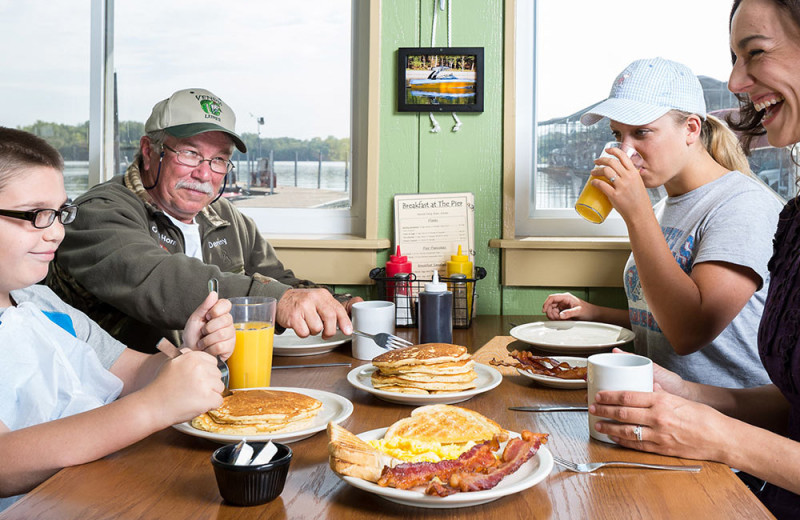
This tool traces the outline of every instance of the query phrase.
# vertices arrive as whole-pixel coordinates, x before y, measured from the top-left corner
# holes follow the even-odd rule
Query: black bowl
[[[236,444],[229,444],[217,449],[211,457],[220,494],[226,501],[234,505],[247,506],[263,504],[273,500],[279,496],[283,490],[286,480],[292,455],[292,450],[284,444],[274,443],[278,451],[269,463],[260,465],[234,465],[230,458]],[[249,444],[254,448],[254,453],[258,454],[266,442],[254,442]]]

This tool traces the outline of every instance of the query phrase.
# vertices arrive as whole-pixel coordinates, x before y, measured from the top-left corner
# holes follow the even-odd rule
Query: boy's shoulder
[[[48,286],[41,284],[35,284],[25,288],[11,291],[11,295],[17,303],[28,302],[34,303],[44,310],[52,310],[65,311],[70,307],[54,293]]]

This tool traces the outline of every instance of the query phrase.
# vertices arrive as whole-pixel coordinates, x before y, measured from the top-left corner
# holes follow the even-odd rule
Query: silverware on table
[[[578,405],[536,405],[532,406],[513,406],[508,408],[508,410],[530,412],[555,412],[578,411],[588,411],[588,406]]]
[[[554,462],[570,471],[581,473],[590,473],[605,466],[634,467],[639,468],[693,472],[699,472],[702,466],[692,465],[687,466],[681,465],[665,465],[641,463],[624,461],[612,461],[589,463],[576,463],[553,455]]]
[[[354,329],[353,334],[371,339],[379,346],[389,350],[407,347],[413,345],[413,343],[409,341],[392,334],[385,333],[369,334]]]
[[[275,366],[273,365],[272,369],[282,369],[305,368],[317,368],[330,367],[343,366],[350,367],[351,363],[343,363],[329,363],[313,364],[291,365]]]

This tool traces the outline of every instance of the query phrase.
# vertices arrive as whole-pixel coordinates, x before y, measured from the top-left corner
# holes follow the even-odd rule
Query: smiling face
[[[9,291],[24,288],[41,281],[47,274],[48,266],[64,236],[64,228],[57,218],[49,228],[36,229],[30,221],[0,216],[0,242],[3,246],[0,250],[0,306],[9,306]],[[0,208],[10,210],[26,211],[38,209],[58,209],[67,201],[62,172],[56,169],[44,166],[30,166],[10,178],[0,194]]]
[[[211,171],[209,162],[205,161],[194,167],[184,165],[178,162],[176,153],[165,147],[178,151],[185,150],[192,150],[206,159],[221,158],[229,160],[233,152],[233,143],[226,133],[213,131],[199,134],[188,138],[180,139],[168,136],[165,141],[164,154],[161,164],[161,170],[156,186],[149,191],[156,205],[163,211],[181,221],[190,223],[196,215],[216,197],[226,175]],[[142,176],[146,186],[155,183],[158,170],[161,150],[153,147],[148,137],[142,137],[143,171]]]
[[[780,10],[772,0],[744,0],[735,12],[731,21],[730,47],[736,59],[729,81],[729,88],[732,92],[747,94],[757,110],[763,110],[762,126],[767,130],[767,139],[772,146],[787,146],[800,141],[800,51],[800,29],[789,14]]]
[[[690,145],[698,141],[701,123],[698,116],[692,115],[685,123],[679,123],[674,113],[668,113],[651,123],[644,125],[628,125],[612,120],[610,126],[616,140],[632,146],[642,158],[643,163],[639,173],[645,186],[650,189],[665,185],[669,192],[670,184],[678,181],[681,171],[690,159]]]

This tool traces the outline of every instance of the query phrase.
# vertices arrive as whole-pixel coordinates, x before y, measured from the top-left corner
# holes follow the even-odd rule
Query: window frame
[[[380,41],[380,0],[359,1],[353,0],[351,4],[352,31],[351,44],[351,161],[351,205],[350,209],[258,208],[240,208],[241,212],[255,220],[261,232],[267,235],[335,235],[377,239],[377,211],[369,201],[371,196],[377,197],[377,165],[373,155],[377,155],[377,138],[370,137],[377,128],[377,119],[370,115],[379,108],[372,105],[377,98],[379,83],[373,80],[378,74],[369,70],[378,62],[373,61]],[[92,0],[91,14],[90,91],[89,182],[89,187],[110,179],[114,173],[114,66],[113,62],[114,40],[114,0]]]

